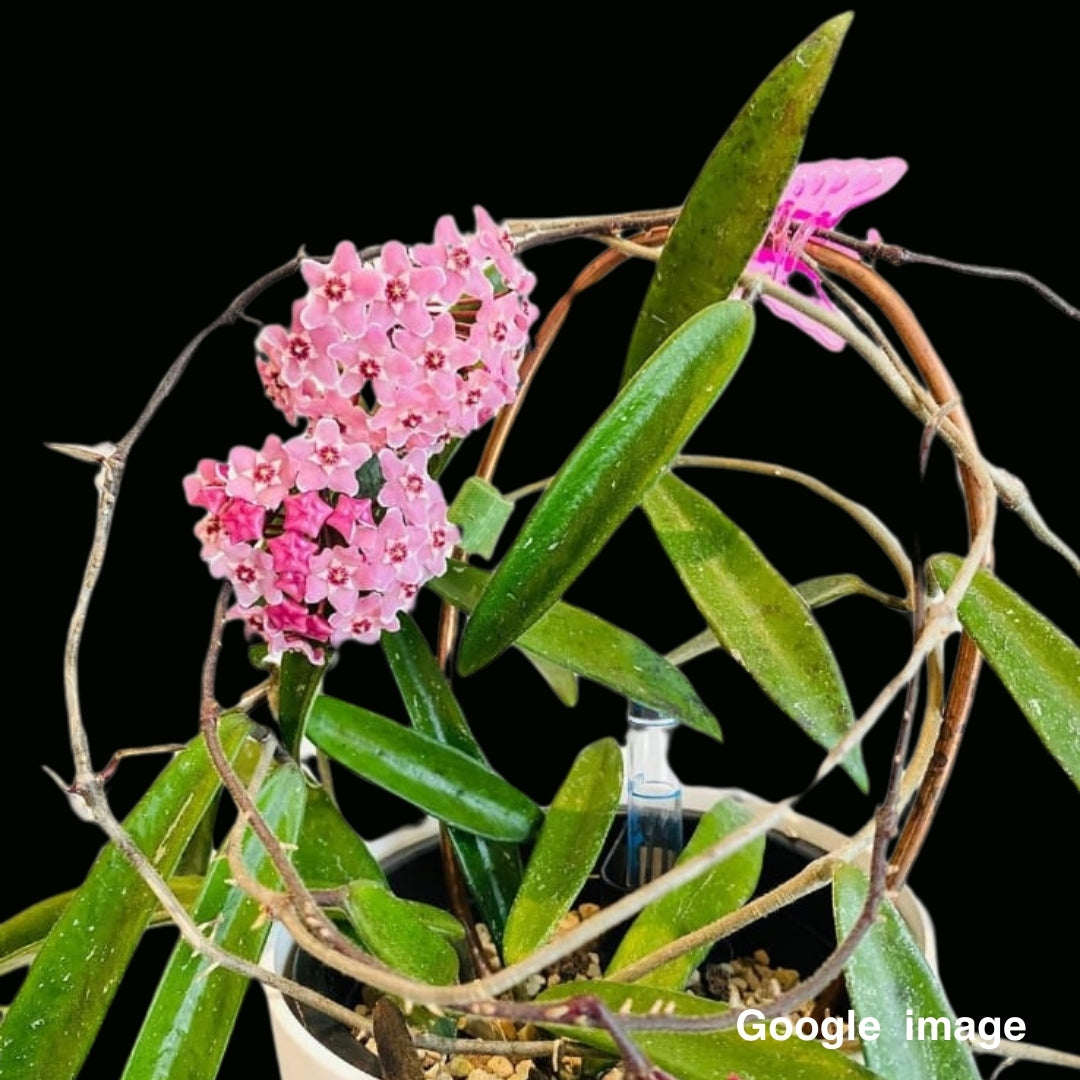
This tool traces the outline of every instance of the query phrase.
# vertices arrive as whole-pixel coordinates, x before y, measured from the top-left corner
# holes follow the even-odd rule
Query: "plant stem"
[[[601,239],[607,237],[617,237],[628,231],[640,232],[673,225],[681,210],[681,206],[663,210],[629,212],[621,214],[529,220],[525,219],[507,220],[504,225],[514,239],[517,250],[524,251],[531,247],[577,237]]]
[[[973,703],[983,659],[973,639],[964,631],[961,638],[934,757],[894,853],[889,887],[901,888],[922,847],[952,771]],[[826,247],[810,243],[807,251],[823,267],[853,284],[877,305],[900,337],[939,406],[960,401],[960,394],[946,367],[908,305],[899,294],[872,269]],[[971,466],[961,461],[959,467],[968,518],[969,538],[987,525],[980,483]],[[962,405],[955,406],[949,415],[974,446],[974,431]],[[982,564],[992,566],[992,553],[988,551]]]
[[[833,230],[819,230],[817,235],[842,245],[857,252],[862,257],[871,261],[881,260],[896,266],[919,264],[938,267],[968,275],[1023,284],[1033,289],[1046,301],[1071,318],[1080,320],[1080,308],[1068,302],[1035,277],[1024,272],[1010,269],[962,263],[934,256],[916,253],[895,244],[861,240]]]

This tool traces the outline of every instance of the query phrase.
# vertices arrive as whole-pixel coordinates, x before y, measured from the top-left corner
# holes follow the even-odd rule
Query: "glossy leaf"
[[[188,943],[179,940],[165,970],[123,1074],[123,1080],[211,1080],[217,1074],[244,995],[249,981],[239,974],[214,967],[209,960],[194,953]],[[241,891],[233,882],[233,874],[226,856],[221,853],[214,861],[193,913],[197,924],[212,924],[211,941],[234,955],[253,961],[261,955],[271,925],[258,902]],[[255,803],[266,824],[284,844],[293,845],[298,834],[305,804],[305,782],[296,765],[281,765],[261,786]],[[249,829],[241,845],[241,859],[248,872],[263,884],[277,889],[281,883],[263,846]]]
[[[305,812],[292,863],[309,889],[332,890],[360,878],[385,883],[385,874],[363,840],[345,819],[325,789],[319,785],[308,784]]]
[[[39,952],[41,946],[67,906],[76,895],[74,888],[38,902],[0,924],[0,977],[30,965]],[[203,885],[203,877],[186,875],[169,879],[169,887],[187,910],[191,910]],[[151,915],[149,925],[167,924],[170,920],[163,910],[159,909]]]
[[[874,1080],[875,1074],[850,1060],[842,1053],[815,1042],[802,1042],[797,1039],[752,1041],[744,1039],[735,1029],[702,1033],[634,1032],[632,1038],[654,1064],[680,1080],[731,1080],[732,1076],[747,1080]],[[585,992],[600,998],[612,1011],[619,1011],[629,1001],[632,1014],[646,1015],[659,1009],[680,1016],[716,1015],[727,1011],[726,1004],[684,993],[641,985],[596,980],[586,984],[570,982],[559,984],[539,994],[538,1003],[562,1001]],[[546,1030],[613,1054],[616,1049],[606,1032],[575,1026],[544,1024]],[[902,1073],[889,1078],[898,1080]]]
[[[271,698],[275,705],[275,717],[280,725],[284,743],[290,754],[298,760],[309,712],[316,696],[320,693],[326,666],[313,664],[302,652],[288,649],[282,656],[280,664],[271,668],[274,689]]]
[[[623,376],[625,383],[675,330],[701,309],[730,295],[763,238],[787,182],[799,158],[807,127],[819,100],[852,17],[850,13],[840,15],[821,26],[782,61],[748,101],[719,142],[696,181],[665,244],[631,340]]]
[[[52,1080],[68,1080],[76,1075],[96,1035],[120,979],[157,904],[153,894],[114,846],[108,845],[99,856],[86,879],[51,931],[0,1029],[0,1076],[47,1076]],[[200,736],[170,762],[124,822],[129,833],[162,875],[171,875],[218,787],[218,779]],[[221,737],[227,753],[234,756],[252,726],[246,717],[234,714],[221,718]]]
[[[414,728],[486,765],[486,760],[469,727],[463,712],[424,637],[410,616],[401,613],[399,632],[382,636],[383,649],[394,675]],[[522,867],[518,846],[485,839],[457,829],[449,829],[449,835],[471,895],[475,899],[481,915],[497,942],[501,942],[503,930],[514,897],[521,883]]]
[[[474,609],[490,577],[490,573],[461,562],[450,561],[445,576],[430,582],[429,587],[443,599],[461,609],[470,612]],[[528,648],[520,640],[514,645],[538,671],[562,703],[569,707],[575,706],[578,699],[577,675],[575,671],[556,664]]]
[[[617,810],[623,786],[622,751],[614,739],[606,738],[583,748],[550,805],[507,922],[503,947],[504,958],[508,964],[521,960],[551,938],[563,917],[567,914],[595,866]]]
[[[689,681],[680,671],[639,639],[590,613],[559,601],[517,641],[519,648],[609,688],[623,696],[671,717],[692,728],[719,740],[720,729]],[[443,578],[430,582],[430,587],[444,599],[469,612],[476,606],[492,576],[479,569],[452,562]]]
[[[736,370],[749,343],[754,323],[751,307],[739,301],[727,301],[702,310],[672,334],[626,386],[567,459],[538,502],[498,568],[467,625],[460,645],[459,668],[466,675],[489,663],[549,610],[608,540],[707,413]]]
[[[308,734],[312,742],[330,756],[365,779],[382,787],[443,821],[491,839],[517,841],[527,838],[543,816],[534,802],[488,768],[463,753],[381,716],[324,694],[315,700],[309,719]]]
[[[381,644],[413,726],[416,730],[481,762],[487,762],[472,732],[465,716],[422,633],[410,615],[404,613],[399,617],[400,629],[395,633],[382,635]]]
[[[220,800],[220,791],[208,808],[188,843],[176,869],[176,875],[184,877],[205,877],[214,849],[214,832]]]
[[[607,975],[614,976],[622,969],[686,934],[698,929],[743,905],[753,893],[760,875],[766,838],[761,835],[696,879],[684,885],[646,907],[629,927],[609,966]],[[700,819],[693,835],[675,864],[684,862],[749,822],[754,815],[736,800],[726,799],[718,802]],[[706,945],[653,970],[639,980],[654,987],[682,990],[711,947]]]
[[[410,903],[397,897],[385,886],[367,880],[354,883],[348,887],[345,899],[345,909],[355,930],[371,953],[389,966],[411,978],[436,985],[444,985],[457,981],[458,961],[456,952],[441,934],[432,929]]]
[[[719,641],[771,697],[805,732],[827,749],[836,743],[854,722],[853,710],[839,667],[823,633],[804,601],[772,566],[744,532],[703,495],[668,473],[646,495],[643,506],[664,548],[689,593]],[[847,771],[864,792],[868,782],[860,750],[856,748],[845,763]]]
[[[876,1039],[863,1041],[867,1063],[884,1077],[903,1077],[907,1080],[978,1080],[980,1075],[967,1044],[953,1039],[909,1039],[905,1031],[910,1012],[916,1017],[955,1017],[938,982],[893,905],[888,900],[845,968],[846,983],[858,1018],[876,1018],[881,1032]],[[834,877],[833,901],[838,938],[848,934],[864,904],[867,886],[866,876],[854,866],[841,866]]]
[[[979,570],[958,608],[958,617],[1042,741],[1077,787],[1080,788],[1080,648],[1057,627],[989,571]],[[945,589],[951,584],[962,561],[954,555],[937,555],[930,560],[931,571]]]

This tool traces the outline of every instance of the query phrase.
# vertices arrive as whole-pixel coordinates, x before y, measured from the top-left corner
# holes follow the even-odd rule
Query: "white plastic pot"
[[[280,992],[265,986],[274,1038],[282,1080],[376,1080],[367,1073],[346,1062],[325,1047],[305,1029]],[[400,828],[370,843],[371,852],[381,861],[392,859],[397,863],[428,848],[438,835],[438,821],[428,819],[416,825]],[[774,831],[829,852],[839,847],[849,838],[831,827],[792,811]],[[910,889],[905,888],[897,901],[897,907],[933,969],[937,966],[936,941],[932,922],[926,909]],[[734,797],[753,809],[770,806],[764,799],[737,789],[719,789],[707,787],[687,787],[683,793],[683,809],[692,812],[705,812],[721,797]],[[294,943],[281,925],[275,925],[262,960],[263,965],[279,972],[285,971]]]

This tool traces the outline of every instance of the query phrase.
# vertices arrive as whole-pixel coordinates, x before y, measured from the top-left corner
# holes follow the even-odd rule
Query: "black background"
[[[42,450],[45,439],[90,443],[122,437],[174,355],[246,285],[300,248],[327,254],[338,239],[427,241],[437,215],[450,212],[467,228],[476,202],[499,218],[616,211],[678,204],[723,129],[759,80],[793,44],[833,11],[811,3],[784,24],[766,9],[725,13],[722,35],[669,11],[660,26],[590,26],[550,13],[511,30],[499,13],[459,12],[429,27],[416,15],[389,41],[360,22],[315,30],[316,11],[271,28],[265,39],[221,44],[210,25],[138,29],[140,49],[125,53],[103,23],[71,28],[71,44],[39,54],[50,95],[25,90],[14,110],[18,190],[8,316],[20,329],[9,408],[9,633],[3,915],[82,879],[101,841],[93,826],[75,821],[39,765],[71,775],[60,681],[63,636],[90,542],[94,496],[89,467]],[[1041,20],[929,26],[893,9],[859,13],[809,136],[803,158],[903,155],[912,168],[892,193],[848,218],[852,232],[873,226],[914,250],[1030,270],[1075,301],[1073,170],[1067,155],[1075,108],[1068,27]],[[1031,1041],[1075,1047],[1068,969],[1076,969],[1074,791],[991,673],[986,673],[955,776],[913,882],[938,923],[941,974],[958,1014],[1024,1017]],[[191,738],[197,722],[198,676],[216,587],[200,562],[179,480],[199,461],[288,428],[262,396],[252,362],[253,328],[242,323],[208,341],[132,456],[80,663],[84,713],[98,766],[118,747]],[[915,474],[919,429],[849,349],[836,357],[762,310],[751,356],[690,447],[701,451],[773,460],[811,472],[874,508],[907,544],[918,530],[924,550],[960,549],[964,523],[951,465],[940,447],[922,489]],[[885,271],[912,304],[960,385],[987,457],[1023,476],[1049,522],[1076,546],[1075,325],[1020,287],[914,268]],[[505,491],[551,473],[613,394],[648,267],[633,265],[582,297],[536,384],[497,482]],[[576,712],[563,709],[515,654],[458,687],[475,729],[499,770],[544,802],[584,740],[623,732],[623,703],[586,685]],[[806,786],[821,755],[725,656],[710,654],[687,669],[725,728],[722,748],[682,732],[673,751],[685,782],[737,785],[777,798]],[[789,580],[854,569],[882,588],[898,588],[889,565],[842,515],[788,484],[727,474],[687,474],[740,522]],[[667,650],[701,627],[642,519],[629,521],[569,596]],[[906,622],[856,598],[820,612],[860,712],[904,659]],[[1075,637],[1076,576],[1003,512],[997,549],[1000,574]],[[157,932],[145,944],[95,1051],[93,1076],[117,1074],[170,941]],[[348,648],[330,690],[400,717],[379,650]],[[581,240],[527,254],[545,313],[597,247]],[[801,809],[851,830],[874,806],[837,774],[805,798]],[[223,1075],[272,1060],[262,1002],[251,994]],[[415,815],[372,788],[354,787],[343,795],[365,835],[375,836]],[[218,696],[227,703],[253,680],[236,627],[227,633]],[[117,811],[127,811],[161,763],[153,759],[125,764],[112,789]],[[895,708],[866,742],[878,796],[897,718]],[[286,321],[298,282],[263,297],[253,311],[268,322]],[[453,489],[480,449],[477,439],[446,484]]]

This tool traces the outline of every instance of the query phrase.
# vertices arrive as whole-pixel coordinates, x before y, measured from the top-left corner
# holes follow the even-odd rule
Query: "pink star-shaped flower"
[[[323,418],[304,434],[288,441],[285,447],[296,467],[296,486],[302,492],[321,490],[326,488],[354,496],[358,489],[356,470],[373,455],[368,444],[346,441],[337,422],[329,418]]]
[[[446,215],[438,220],[435,228],[434,243],[429,245],[421,244],[415,246],[414,251],[417,260],[421,266],[436,266],[445,273],[445,283],[440,292],[441,298],[448,303],[454,303],[462,294],[478,298],[485,298],[492,293],[491,281],[483,274],[484,252],[478,257],[470,248],[474,238],[464,236],[459,232],[452,216]]]
[[[427,335],[431,331],[432,321],[427,302],[436,299],[445,282],[443,271],[435,266],[417,266],[412,263],[404,245],[396,241],[390,241],[383,245],[380,262],[383,273],[382,294],[372,305],[373,317],[380,320],[380,325],[399,323],[416,334]]]
[[[893,187],[908,169],[903,159],[892,157],[881,159],[826,160],[797,166],[783,194],[763,243],[747,267],[748,273],[763,273],[784,286],[793,274],[800,274],[809,281],[814,291],[814,303],[831,312],[835,307],[822,288],[820,277],[803,258],[804,246],[816,229],[834,229],[848,211],[885,193]],[[776,316],[793,323],[831,351],[841,351],[845,345],[842,337],[772,297],[763,297],[762,301]]]
[[[315,329],[333,321],[351,335],[359,335],[366,328],[370,302],[376,297],[381,284],[380,275],[375,270],[363,266],[354,245],[346,240],[337,245],[333,258],[327,265],[314,260],[304,260],[300,272],[311,289],[300,313],[300,321],[306,329]]]
[[[357,602],[359,591],[366,587],[366,562],[358,552],[344,547],[338,546],[324,550],[310,560],[304,600],[308,605],[327,599],[337,612],[346,615],[351,613]]]
[[[241,446],[234,447],[229,456],[226,489],[228,495],[272,509],[277,507],[288,492],[295,472],[295,466],[278,437],[270,434],[260,451]]]
[[[423,449],[414,449],[400,459],[392,450],[382,450],[378,455],[380,466],[385,482],[378,496],[379,504],[388,509],[396,507],[410,523],[427,522],[429,504],[436,498],[441,499],[441,487],[428,476],[428,455]]]

